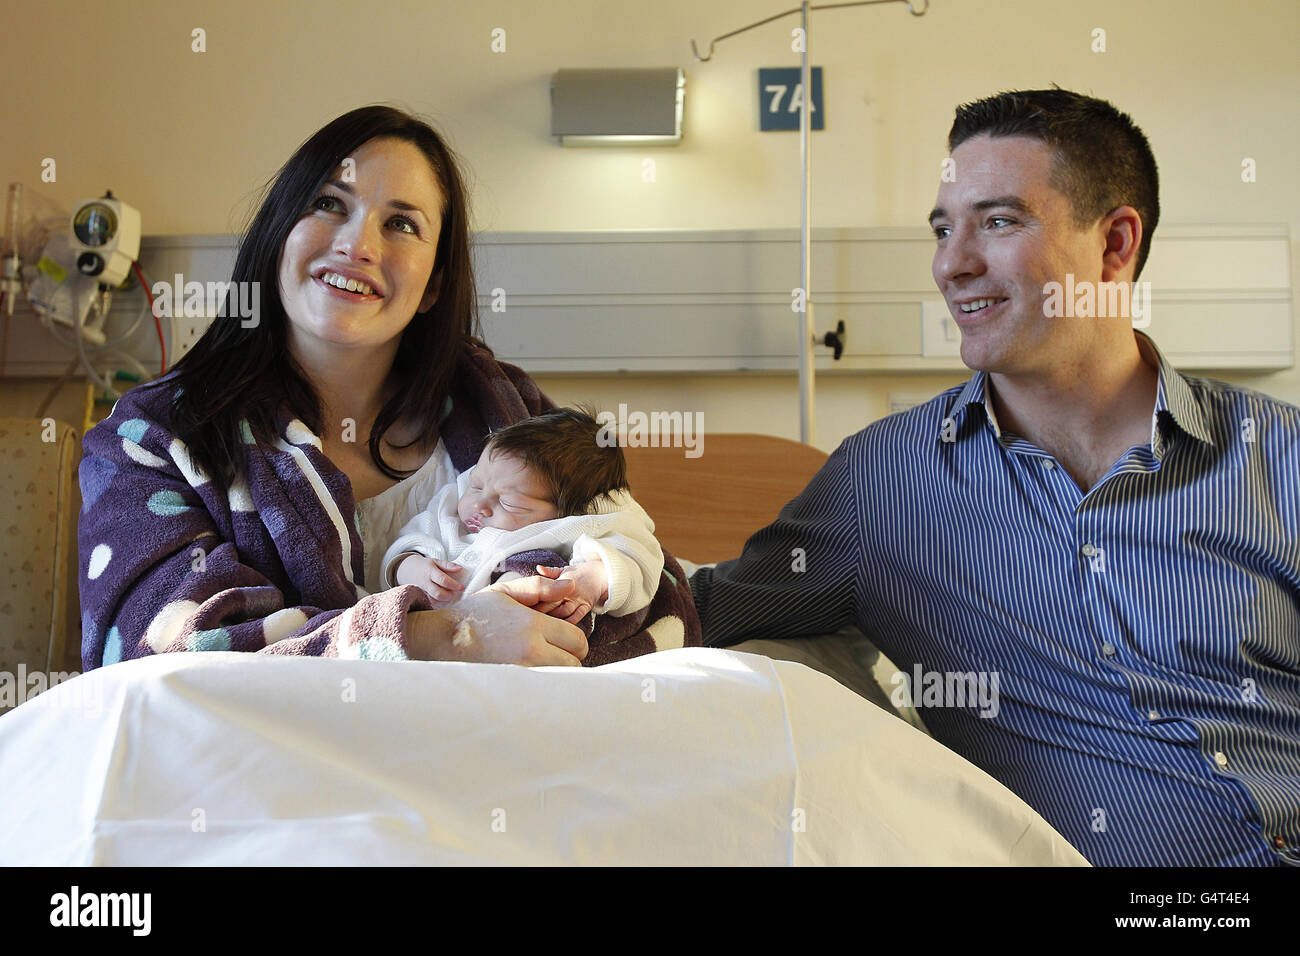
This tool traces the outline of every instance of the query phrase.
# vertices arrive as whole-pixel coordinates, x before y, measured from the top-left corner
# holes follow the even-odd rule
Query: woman
[[[347,113],[314,134],[280,170],[239,249],[231,281],[253,291],[260,313],[247,327],[230,308],[168,375],[124,394],[109,417],[85,435],[79,534],[84,668],[164,651],[231,650],[307,655],[458,660],[577,665],[587,655],[587,639],[575,625],[543,614],[570,593],[572,583],[539,577],[518,581],[435,612],[421,589],[408,586],[370,595],[362,582],[376,586],[371,567],[412,494],[423,498],[472,464],[488,431],[552,406],[521,370],[496,362],[475,335],[475,290],[471,271],[465,191],[453,157],[432,128],[399,110],[373,105]]]

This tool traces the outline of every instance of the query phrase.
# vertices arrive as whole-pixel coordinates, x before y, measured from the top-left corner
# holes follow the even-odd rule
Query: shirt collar
[[[1139,349],[1147,360],[1154,363],[1159,371],[1157,397],[1153,415],[1153,452],[1157,452],[1157,426],[1162,417],[1172,422],[1184,432],[1210,446],[1215,445],[1212,433],[1208,426],[1204,410],[1196,398],[1186,378],[1174,368],[1145,333],[1135,330]]]
[[[1152,452],[1158,459],[1168,443],[1158,424],[1163,420],[1170,422],[1191,436],[1209,445],[1214,443],[1204,412],[1186,380],[1168,361],[1145,332],[1134,330],[1139,350],[1144,360],[1158,369],[1157,395],[1152,417]],[[941,425],[940,439],[949,442],[972,432],[976,426],[968,424],[968,418],[978,422],[978,416],[967,413],[971,407],[984,412],[984,417],[1000,441],[1003,437],[988,392],[988,373],[978,370],[957,395]]]
[[[978,422],[977,412],[984,411],[985,419],[992,427],[996,436],[1000,439],[1001,433],[987,395],[987,372],[977,371],[973,377],[968,380],[950,407],[941,426],[941,441],[952,442],[973,430],[973,427],[968,427],[968,416]],[[973,407],[977,411],[967,413]]]

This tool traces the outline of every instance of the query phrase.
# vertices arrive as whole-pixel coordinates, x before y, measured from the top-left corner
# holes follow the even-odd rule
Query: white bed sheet
[[[904,722],[803,665],[719,649],[672,650],[594,669],[260,657],[231,653],[170,654],[116,665],[62,683],[0,718],[0,864],[304,864],[1087,864],[1037,813],[995,780]]]

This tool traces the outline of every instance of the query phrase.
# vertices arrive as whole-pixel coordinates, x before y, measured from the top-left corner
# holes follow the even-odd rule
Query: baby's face
[[[486,527],[510,531],[541,521],[557,518],[559,514],[544,482],[522,462],[510,455],[498,451],[492,458],[486,449],[470,474],[469,487],[458,503],[458,516],[469,531],[476,532]]]

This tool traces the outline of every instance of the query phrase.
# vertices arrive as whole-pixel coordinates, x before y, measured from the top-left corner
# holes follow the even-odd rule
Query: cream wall
[[[795,134],[757,133],[755,69],[792,64],[789,18],[719,44],[712,62],[694,63],[688,46],[790,7],[793,0],[580,0],[447,2],[317,2],[58,0],[6,9],[0,48],[6,95],[0,99],[0,183],[22,181],[37,205],[66,207],[109,186],[142,210],[147,234],[238,232],[259,189],[304,138],[331,118],[358,105],[386,100],[428,115],[446,132],[469,168],[478,230],[711,229],[792,227],[798,225],[798,152]],[[933,202],[944,139],[954,104],[1006,88],[1062,85],[1112,99],[1145,129],[1160,160],[1164,222],[1285,222],[1300,233],[1296,53],[1300,6],[1291,0],[1231,4],[1199,0],[934,0],[926,17],[912,18],[901,5],[815,12],[811,32],[815,63],[826,69],[828,130],[814,135],[813,215],[816,226],[920,226]],[[686,136],[679,148],[562,150],[549,137],[548,77],[559,67],[680,65],[687,70]],[[538,376],[555,400],[702,412],[708,429],[797,434],[797,395],[793,376],[728,376],[686,378]],[[889,393],[933,394],[964,376],[823,375],[818,381],[818,444],[827,448],[886,411]],[[1300,404],[1300,371],[1221,376]],[[30,415],[39,388],[0,384],[7,411]],[[1257,162],[1258,183],[1240,182],[1241,161],[1249,155]],[[59,180],[40,184],[40,162],[54,157]],[[207,53],[191,52],[191,29],[206,30]],[[1090,52],[1091,31],[1106,30],[1107,53]],[[506,53],[491,52],[491,30],[505,29]],[[641,160],[656,159],[656,182],[643,183]]]

